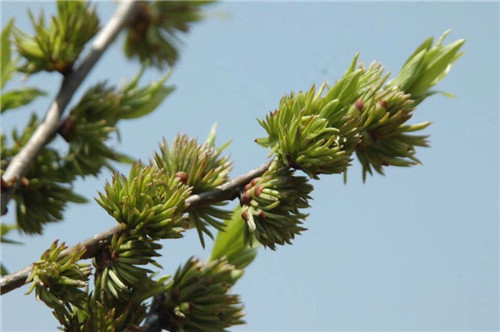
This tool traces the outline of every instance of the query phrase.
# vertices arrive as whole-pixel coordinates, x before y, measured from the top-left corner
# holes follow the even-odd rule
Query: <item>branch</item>
[[[118,35],[138,6],[138,1],[134,0],[129,2],[122,2],[117,9],[114,15],[96,37],[88,53],[76,70],[64,77],[59,92],[49,108],[44,122],[40,125],[23,148],[11,161],[2,178],[2,183],[7,183],[9,187],[6,191],[2,186],[1,201],[1,211],[3,215],[6,211],[6,207],[13,195],[21,180],[27,173],[32,163],[37,157],[43,148],[54,135],[57,131],[59,120],[74,94],[101,56]]]
[[[198,194],[192,195],[186,199],[186,207],[184,211],[188,212],[205,205],[227,200],[231,200],[237,197],[242,188],[253,179],[262,175],[270,166],[272,161],[268,162],[253,170],[230,180],[224,184],[212,190]],[[82,258],[83,259],[93,258],[101,248],[109,243],[114,234],[120,233],[123,229],[120,224],[110,229],[95,235],[91,238],[79,243],[78,245],[85,247],[86,251]],[[5,276],[0,279],[0,296],[24,285],[32,269],[32,264],[12,274]],[[61,253],[61,257],[67,256],[74,247],[67,249]]]
[[[144,324],[141,328],[141,332],[162,332],[161,311],[167,295],[165,291],[153,297],[151,305]]]

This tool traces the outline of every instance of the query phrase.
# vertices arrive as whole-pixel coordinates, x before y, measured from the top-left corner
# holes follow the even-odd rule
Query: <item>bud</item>
[[[228,328],[235,325],[244,324],[242,308],[239,296],[229,293],[232,286],[237,279],[241,277],[242,271],[235,268],[224,259],[216,259],[208,263],[204,263],[192,257],[186,264],[178,269],[170,285],[167,286],[167,295],[161,311],[162,323],[162,328],[171,331],[189,331],[193,332],[216,331],[224,331]]]
[[[19,54],[24,57],[27,61],[20,69],[28,74],[36,73],[42,70],[49,71],[57,71],[63,74],[69,73],[78,57],[85,45],[99,30],[99,20],[94,7],[90,8],[89,2],[81,1],[57,1],[57,15],[50,20],[50,25],[46,26],[43,11],[37,21],[31,11],[29,13],[36,35],[32,36],[18,29],[14,30],[15,41]]]
[[[30,275],[27,280],[31,285],[26,294],[31,293],[34,289],[37,299],[42,301],[48,306],[57,310],[64,310],[64,307],[70,303],[76,306],[82,306],[87,298],[87,283],[91,270],[89,264],[78,263],[85,252],[85,247],[75,246],[66,256],[60,257],[63,250],[68,249],[64,242],[59,246],[57,239],[49,249],[44,252],[39,261],[35,262]]]
[[[94,296],[102,302],[107,304],[112,303],[115,299],[119,299],[123,301],[127,300],[133,295],[133,290],[150,281],[149,275],[153,272],[141,266],[152,264],[161,268],[161,267],[153,258],[161,255],[157,252],[163,247],[161,245],[150,240],[133,236],[127,236],[123,234],[119,236],[115,234],[109,246],[103,247],[94,258],[93,263],[96,269]]]
[[[170,173],[175,174],[191,189],[192,194],[196,194],[213,189],[225,183],[228,179],[228,175],[232,167],[229,157],[221,157],[223,150],[227,147],[228,143],[219,148],[214,147],[215,131],[215,126],[214,126],[206,142],[202,144],[198,144],[196,140],[184,135],[175,138],[173,143],[170,148],[165,140],[160,145],[160,151],[155,153],[153,163],[156,168],[163,169]],[[202,244],[204,247],[204,233],[214,238],[208,226],[213,226],[218,230],[222,230],[224,225],[223,220],[230,218],[230,212],[218,207],[226,204],[223,202],[205,206],[199,209],[193,210],[189,212],[189,221],[192,226],[196,227]]]
[[[245,191],[244,196],[247,196],[249,201],[246,204],[242,199],[242,207],[241,216],[246,223],[245,232],[245,241],[250,244],[253,238],[265,246],[275,250],[277,244],[282,245],[286,243],[290,244],[292,239],[306,229],[300,226],[307,215],[300,212],[300,209],[309,207],[307,200],[310,198],[309,194],[312,190],[312,186],[307,183],[307,178],[293,175],[293,172],[284,167],[277,168],[275,162],[269,170],[264,173],[256,182]]]
[[[128,178],[121,174],[115,174],[111,183],[106,182],[105,193],[100,193],[96,200],[101,206],[133,235],[140,235],[151,239],[166,238],[179,238],[183,229],[183,222],[182,217],[185,199],[190,195],[190,189],[181,183],[174,173],[170,174],[163,169],[159,169],[152,166],[144,166],[139,162],[133,164]]]

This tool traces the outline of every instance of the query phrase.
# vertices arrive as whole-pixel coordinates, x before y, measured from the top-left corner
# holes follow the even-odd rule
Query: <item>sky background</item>
[[[314,184],[312,207],[305,226],[309,229],[290,246],[281,247],[276,251],[260,249],[256,259],[234,289],[245,303],[247,325],[230,329],[239,331],[394,330],[441,331],[448,330],[486,331],[499,329],[498,209],[499,161],[498,119],[499,101],[499,3],[487,3],[375,3],[306,2],[252,3],[217,3],[207,9],[207,19],[196,25],[184,38],[180,60],[168,82],[178,87],[155,112],[142,119],[121,123],[121,150],[146,161],[164,136],[170,143],[177,133],[186,133],[203,141],[215,121],[219,126],[218,144],[233,139],[227,151],[235,163],[232,177],[262,165],[268,152],[254,143],[254,139],[265,135],[255,119],[275,109],[284,94],[340,78],[357,51],[364,62],[382,61],[388,70],[396,72],[416,47],[431,34],[437,37],[450,28],[454,29],[446,41],[465,38],[465,54],[437,89],[456,94],[455,100],[438,95],[422,103],[410,123],[434,122],[425,132],[431,135],[431,148],[419,149],[417,155],[424,165],[408,168],[388,168],[385,176],[375,175],[362,184],[360,167],[356,159],[349,170],[347,186],[343,184],[342,176],[324,176]],[[109,171],[98,177],[77,181],[74,188],[92,201],[86,205],[69,205],[64,222],[48,225],[42,237],[14,235],[24,246],[2,246],[2,261],[12,272],[34,261],[57,238],[72,245],[114,225],[114,220],[91,199],[110,177]],[[1,297],[3,331],[54,331],[58,323],[44,304],[35,301],[33,294],[25,296],[26,286]],[[74,105],[88,87],[102,80],[118,85],[139,71],[139,63],[124,58],[122,35],[98,63],[72,100]],[[164,241],[164,255],[159,260],[169,275],[191,255],[208,258],[211,245],[204,252],[194,232],[187,232],[184,240]],[[32,31],[26,11],[29,6],[37,14],[42,7],[47,14],[54,12],[55,4],[46,2],[1,2],[2,27],[11,16],[22,29]],[[24,128],[30,113],[35,110],[42,118],[51,101],[50,96],[21,109],[9,111],[2,118],[2,131],[8,134],[13,127]],[[61,75],[40,73],[31,77],[25,84],[41,86],[53,96],[59,88]],[[98,11],[103,23],[112,15],[115,5],[110,2],[99,2]],[[145,84],[165,73],[149,69],[141,80]],[[11,213],[2,218],[2,222],[12,223],[15,216]],[[119,165],[119,171],[128,172],[129,166]]]

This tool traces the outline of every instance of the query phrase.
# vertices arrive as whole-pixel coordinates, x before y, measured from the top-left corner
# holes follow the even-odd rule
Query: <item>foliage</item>
[[[307,177],[295,176],[294,172],[285,167],[281,167],[275,162],[261,177],[253,179],[250,183],[245,186],[244,191],[240,198],[242,209],[241,217],[246,221],[244,233],[246,242],[251,244],[253,237],[263,245],[275,250],[277,244],[283,245],[286,243],[291,244],[291,240],[306,229],[300,226],[307,216],[299,210],[308,207],[309,194],[313,188],[307,181]]]
[[[78,307],[82,307],[86,299],[86,291],[81,289],[88,286],[87,280],[91,272],[90,266],[87,264],[77,263],[85,252],[83,247],[76,246],[66,255],[62,257],[61,252],[67,248],[64,243],[59,246],[56,240],[48,250],[43,253],[40,260],[34,263],[32,272],[27,281],[32,283],[26,294],[30,294],[35,289],[36,297],[57,312],[64,311],[69,304]]]
[[[16,202],[16,220],[20,230],[26,233],[31,234],[35,233],[40,234],[45,223],[59,221],[63,219],[63,212],[68,202],[85,203],[87,199],[73,192],[71,183],[74,179],[74,175],[66,171],[62,163],[58,152],[54,149],[46,147],[33,163],[25,178],[21,181],[21,185],[15,193],[14,198]],[[27,143],[34,131],[38,127],[39,121],[34,113],[29,123],[21,135],[15,129],[12,134],[12,139],[14,143],[11,147],[7,147],[5,143],[5,137],[2,137],[2,153],[1,174],[8,166],[10,157],[16,155]]]
[[[29,234],[41,233],[45,224],[61,220],[68,202],[85,203],[85,199],[74,192],[72,184],[77,177],[97,176],[104,166],[112,170],[114,161],[132,163],[128,176],[116,172],[95,201],[120,225],[110,237],[96,244],[91,255],[86,256],[88,247],[76,246],[70,250],[56,241],[32,267],[29,290],[52,309],[62,328],[68,331],[137,331],[152,325],[173,331],[222,331],[244,322],[240,298],[230,290],[256,256],[256,249],[261,245],[276,251],[278,245],[290,244],[303,231],[313,187],[310,182],[324,174],[345,174],[355,154],[363,167],[363,179],[374,170],[382,174],[386,166],[409,166],[417,164],[416,147],[427,147],[427,136],[421,133],[430,123],[408,124],[417,106],[434,92],[433,87],[446,76],[454,62],[460,57],[463,39],[444,45],[445,33],[435,44],[431,37],[417,48],[391,81],[380,63],[358,64],[358,53],[342,77],[333,84],[313,85],[307,92],[289,93],[281,99],[277,108],[259,121],[267,135],[255,141],[268,150],[272,161],[267,169],[237,187],[231,195],[217,196],[230,183],[229,174],[233,165],[223,153],[229,143],[215,147],[215,125],[204,143],[185,135],[178,135],[169,146],[165,138],[147,165],[136,161],[110,147],[111,133],[119,134],[119,121],[142,117],[157,109],[174,88],[165,84],[169,72],[157,81],[141,87],[138,82],[148,66],[173,65],[178,58],[178,36],[203,17],[200,10],[209,1],[142,1],[126,27],[125,55],[142,61],[143,68],[132,80],[119,88],[102,81],[90,87],[60,123],[57,133],[67,143],[68,151],[61,152],[51,145],[56,137],[50,137],[15,191],[16,225],[1,225],[0,238],[2,243],[15,243],[5,237],[13,228]],[[4,85],[18,73],[32,74],[41,71],[57,71],[65,75],[70,72],[87,43],[100,29],[95,8],[83,1],[58,1],[56,16],[46,25],[43,13],[37,19],[29,12],[36,34],[32,36],[15,27],[13,20],[8,22],[1,34],[2,112],[27,105],[45,93],[37,88],[25,87],[3,93]],[[186,229],[197,228],[201,245],[205,246],[204,233],[213,239],[212,226],[217,232],[211,256],[207,263],[192,257],[172,276],[157,277],[155,269],[163,269],[156,261],[162,246],[159,240],[181,238]],[[1,175],[13,159],[27,144],[41,121],[34,115],[21,133],[14,129],[10,145],[5,135],[1,136]],[[231,212],[222,207],[236,195],[240,202]],[[12,33],[17,52],[25,61],[19,66],[11,48]],[[2,179],[2,190],[8,190],[14,184]],[[93,271],[94,291],[89,291],[88,280]],[[78,261],[93,257],[93,267]],[[199,199],[203,204],[189,205],[192,199]],[[147,301],[153,297],[154,301],[148,310]]]
[[[222,151],[228,146],[229,142],[219,148],[214,147],[216,125],[214,125],[205,143],[199,144],[194,140],[185,135],[176,137],[170,149],[165,139],[160,146],[160,152],[154,154],[154,166],[164,169],[171,174],[176,174],[181,180],[184,183],[190,187],[193,194],[198,194],[215,188],[228,180],[228,175],[231,169],[231,162],[228,161],[229,157],[220,157]],[[213,239],[213,235],[207,226],[212,226],[219,230],[223,230],[223,222],[221,221],[230,217],[230,212],[217,207],[226,203],[215,203],[189,212],[189,224],[197,229],[202,246],[205,246],[203,235],[204,232]]]
[[[46,27],[43,13],[41,13],[37,21],[30,10],[29,15],[36,34],[32,36],[19,29],[14,29],[14,35],[18,53],[25,58],[26,63],[21,66],[19,70],[28,74],[36,73],[42,70],[49,71],[57,71],[64,74],[69,72],[86,44],[99,30],[99,20],[94,8],[90,8],[89,2],[79,1],[57,1],[57,15],[50,20],[50,25]]]
[[[0,113],[10,109],[14,109],[28,104],[35,100],[37,97],[46,95],[45,91],[32,87],[26,87],[3,93],[5,84],[16,75],[16,70],[17,58],[12,58],[10,37],[12,32],[14,20],[12,18],[2,31],[0,40],[1,46],[0,73],[1,71],[0,86],[2,93],[0,96]]]
[[[166,63],[171,66],[177,61],[179,54],[178,48],[179,40],[178,34],[189,32],[190,24],[201,20],[203,16],[200,12],[200,7],[213,1],[197,1],[163,1],[141,2],[137,15],[130,23],[127,30],[127,36],[124,49],[126,55],[130,58],[138,57],[141,62],[153,65],[161,69]]]
[[[239,297],[228,293],[231,287],[241,276],[242,271],[235,268],[223,259],[216,259],[206,264],[191,257],[185,265],[177,270],[172,282],[168,287],[164,304],[161,314],[165,319],[165,323],[162,327],[168,330],[181,332],[188,331],[196,332],[209,331],[225,331],[225,328],[244,323],[242,319],[243,315]]]
[[[182,217],[184,202],[190,193],[190,189],[182,183],[180,179],[174,174],[168,173],[163,169],[158,169],[151,166],[144,167],[139,161],[132,166],[128,179],[122,175],[115,174],[112,183],[106,183],[105,194],[100,193],[97,202],[126,229],[132,234],[156,239],[163,238],[176,238],[181,236],[184,224]]]
[[[80,101],[70,112],[68,116],[62,123],[59,129],[59,133],[69,144],[69,151],[66,157],[66,165],[73,173],[83,176],[90,175],[97,176],[103,166],[113,170],[111,161],[125,162],[132,163],[131,158],[109,147],[110,134],[116,131],[119,135],[118,122],[123,119],[134,119],[151,113],[175,88],[163,85],[170,74],[168,73],[158,81],[141,88],[137,86],[138,82],[143,73],[143,69],[136,77],[118,91],[115,87],[107,87],[105,83],[99,83],[88,89]]]

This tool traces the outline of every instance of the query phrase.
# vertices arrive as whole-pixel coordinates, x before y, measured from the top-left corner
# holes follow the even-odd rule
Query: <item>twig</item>
[[[54,135],[58,128],[58,122],[66,107],[69,103],[75,92],[107,48],[111,44],[130,18],[138,4],[138,1],[134,0],[129,2],[122,2],[117,9],[114,15],[96,37],[88,53],[76,70],[73,71],[63,79],[59,92],[49,108],[43,123],[38,127],[28,142],[23,148],[11,161],[8,167],[2,177],[5,183],[9,184],[9,188],[1,192],[1,210],[2,214],[6,211],[6,207],[19,184],[20,179],[24,177],[33,162],[47,143]]]
[[[232,179],[215,189],[188,197],[185,202],[186,204],[185,212],[188,212],[201,206],[226,200],[231,200],[237,197],[242,188],[253,179],[262,175],[270,166],[272,161],[270,161],[249,172]],[[76,245],[86,247],[86,251],[82,258],[86,259],[94,257],[100,248],[108,244],[114,234],[120,233],[123,229],[120,224],[106,231],[98,234]],[[0,296],[24,285],[32,269],[32,264],[16,272],[0,278]],[[72,248],[69,248],[61,253],[61,257],[68,255]]]
[[[141,332],[162,332],[162,317],[161,313],[167,294],[164,292],[154,296],[143,326],[141,328]]]

